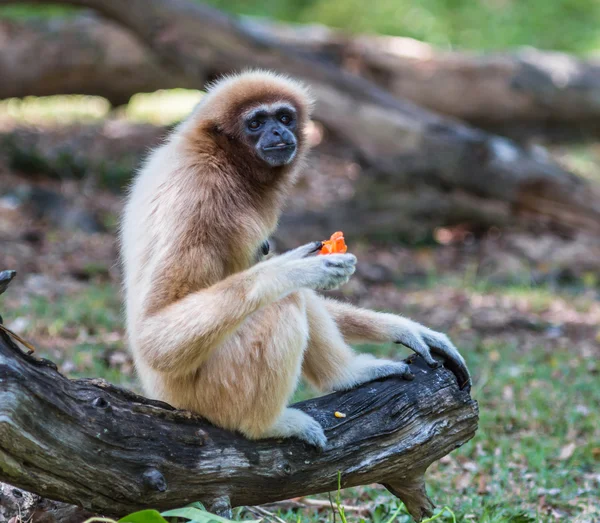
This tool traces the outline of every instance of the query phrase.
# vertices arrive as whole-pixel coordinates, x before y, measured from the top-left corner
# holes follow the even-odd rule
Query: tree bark
[[[246,24],[287,44],[311,53],[343,69],[368,79],[396,96],[439,113],[478,124],[491,124],[533,122],[586,122],[596,120],[600,115],[600,59],[581,60],[569,54],[525,48],[509,53],[486,53],[443,51],[425,43],[410,38],[367,35],[352,35],[322,26],[298,26],[247,20]]]
[[[26,521],[32,523],[82,523],[94,514],[74,505],[45,499],[38,495],[14,487],[5,483],[0,483],[0,523],[18,523]]]
[[[425,491],[424,474],[428,466],[472,438],[477,428],[478,410],[468,391],[459,389],[454,374],[443,368],[432,370],[419,358],[412,363],[415,381],[391,379],[370,383],[348,392],[338,393],[294,405],[317,419],[326,431],[329,446],[321,453],[296,440],[249,441],[241,436],[213,426],[193,413],[177,410],[164,403],[142,397],[98,379],[69,380],[59,374],[54,364],[23,353],[5,332],[0,330],[0,480],[44,497],[76,505],[93,512],[117,516],[148,507],[167,509],[198,501],[223,513],[234,506],[262,504],[294,497],[336,490],[339,472],[342,488],[380,482],[401,499],[418,522],[434,508]],[[334,417],[335,410],[346,414],[345,418]]]
[[[594,123],[600,115],[600,61],[595,59],[582,60],[564,53],[524,49],[511,53],[445,52],[425,43],[409,38],[367,35],[353,35],[318,25],[288,25],[243,17],[239,22],[255,33],[313,55],[323,61],[365,78],[394,95],[436,112],[483,126],[507,124],[548,123]],[[126,102],[133,94],[177,87],[199,87],[187,75],[170,73],[138,39],[112,22],[89,15],[66,19],[40,20],[33,23],[0,20],[0,41],[4,42],[0,55],[0,76],[6,80],[0,86],[0,98],[62,94],[92,94],[104,96],[117,105]]]
[[[85,94],[103,96],[114,105],[125,104],[133,94],[177,87],[194,88],[194,82],[182,74],[166,71],[151,52],[130,32],[122,29],[118,24],[92,16],[79,16],[74,18],[45,20],[26,23],[0,19],[0,77],[4,79],[0,84],[0,98],[55,95],[60,94]]]
[[[344,227],[349,233],[360,234],[361,225],[355,218],[357,211],[367,216],[392,216],[398,209],[398,195],[410,193],[409,200],[413,201],[420,188],[431,188],[430,199],[425,207],[412,202],[413,214],[402,213],[395,219],[388,219],[383,228],[388,235],[397,233],[397,223],[403,230],[406,221],[411,226],[433,206],[438,225],[451,225],[483,219],[483,223],[516,223],[542,219],[570,230],[585,229],[596,234],[600,232],[600,201],[598,189],[561,168],[540,151],[521,148],[509,140],[475,129],[420,108],[385,91],[366,79],[354,76],[310,53],[285,42],[240,20],[229,17],[209,7],[183,0],[129,0],[63,0],[66,4],[92,8],[129,29],[155,53],[165,67],[172,67],[199,87],[219,74],[252,66],[281,70],[309,81],[316,96],[316,117],[335,135],[353,147],[358,162],[366,167],[367,175],[361,178],[356,197],[340,203],[336,210],[337,228]],[[330,219],[331,214],[320,213],[313,219],[321,221]],[[13,0],[0,0],[0,5],[10,4]],[[502,209],[498,214],[495,203],[499,202]],[[445,199],[446,193],[453,193],[454,198]]]

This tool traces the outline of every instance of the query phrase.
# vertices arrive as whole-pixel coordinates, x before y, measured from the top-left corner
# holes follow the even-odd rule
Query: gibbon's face
[[[297,148],[297,113],[293,106],[284,102],[262,105],[249,109],[243,116],[243,132],[244,136],[259,158],[272,167],[276,167],[290,164],[296,156]]]

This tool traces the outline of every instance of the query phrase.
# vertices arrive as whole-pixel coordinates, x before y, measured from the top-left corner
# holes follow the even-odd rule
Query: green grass
[[[439,46],[483,50],[505,49],[517,46],[530,46],[581,53],[591,52],[598,48],[600,37],[597,29],[600,24],[600,3],[595,0],[425,0],[418,2],[407,0],[380,0],[374,3],[357,0],[207,0],[209,4],[234,14],[266,17],[294,23],[320,23],[354,32],[387,34],[413,37]],[[71,15],[75,10],[57,6],[12,6],[0,8],[0,15],[21,18],[36,16],[46,17]]]
[[[480,429],[475,438],[456,453],[457,458],[463,457],[475,466],[474,479],[484,476],[492,491],[478,496],[476,480],[461,493],[462,502],[456,503],[456,491],[443,479],[430,483],[433,496],[440,503],[448,503],[459,514],[476,513],[479,521],[505,521],[522,513],[534,521],[542,520],[535,509],[540,497],[540,488],[552,492],[551,499],[545,501],[554,508],[571,514],[573,500],[597,504],[598,485],[585,492],[586,474],[590,475],[599,464],[594,451],[600,443],[600,427],[597,407],[600,403],[600,383],[597,366],[592,373],[585,358],[565,352],[550,352],[542,346],[524,353],[519,347],[485,340],[464,352],[475,376],[474,397],[480,402]],[[561,451],[570,443],[576,444],[572,457],[561,459]],[[499,358],[489,357],[499,353]],[[443,473],[443,465],[437,467]]]
[[[299,23],[319,23],[361,33],[376,33],[412,37],[440,46],[484,50],[503,49],[518,46],[528,46],[577,52],[587,52],[595,49],[599,43],[597,28],[600,18],[600,4],[594,0],[529,0],[525,2],[514,0],[425,0],[418,2],[407,0],[385,0],[371,3],[358,0],[332,1],[328,0],[278,1],[245,0],[233,2],[229,0],[209,0],[211,4],[234,13],[263,16]]]
[[[26,318],[27,326],[24,335],[36,348],[36,354],[54,361],[63,372],[74,378],[83,377],[101,377],[115,384],[131,387],[136,387],[129,364],[110,364],[107,353],[117,352],[124,353],[125,347],[122,334],[123,328],[119,291],[113,286],[108,284],[90,285],[83,293],[67,296],[61,296],[55,299],[37,296],[32,296],[16,307],[12,308],[9,301],[3,302],[4,296],[0,296],[0,306],[7,325],[17,318]],[[36,341],[43,340],[41,344]]]
[[[0,100],[0,120],[8,120],[23,124],[43,125],[47,127],[75,123],[98,123],[110,116],[121,118],[134,122],[147,123],[158,125],[170,125],[178,122],[189,114],[202,97],[202,91],[189,89],[171,89],[157,91],[153,93],[139,93],[132,96],[128,104],[111,114],[111,104],[104,98],[99,96],[79,95],[57,95],[40,97],[32,96]]]

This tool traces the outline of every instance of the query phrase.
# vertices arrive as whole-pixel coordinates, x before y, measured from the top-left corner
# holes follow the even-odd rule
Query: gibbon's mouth
[[[281,150],[283,150],[296,147],[295,146],[295,144],[291,144],[281,143],[276,145],[264,147],[263,148],[264,151]]]

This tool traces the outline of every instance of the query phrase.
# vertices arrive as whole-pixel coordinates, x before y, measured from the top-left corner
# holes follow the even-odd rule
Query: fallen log
[[[600,192],[598,188],[564,170],[539,150],[522,148],[509,140],[492,135],[428,111],[394,96],[366,79],[352,75],[310,53],[255,29],[244,21],[230,17],[207,6],[182,0],[63,0],[65,4],[92,8],[130,30],[154,52],[165,68],[173,68],[200,87],[220,74],[253,66],[281,70],[309,81],[316,97],[316,117],[333,135],[352,147],[358,163],[366,167],[354,197],[337,205],[337,227],[357,236],[365,231],[356,215],[387,217],[379,233],[389,238],[425,219],[425,224],[446,225],[481,223],[487,225],[526,224],[541,220],[571,231],[584,230],[596,234],[600,232]],[[425,206],[419,203],[421,189],[431,189]],[[317,213],[314,219],[323,222],[331,217],[326,213]],[[0,0],[0,5],[8,5],[15,0]],[[408,197],[409,211],[402,206]],[[434,219],[429,217],[432,208]]]
[[[566,53],[525,48],[503,53],[482,53],[462,51],[445,51],[411,38],[370,35],[352,35],[323,26],[286,25],[259,20],[246,19],[245,24],[252,27],[254,31],[311,53],[345,70],[366,78],[394,95],[436,112],[480,125],[497,125],[503,123],[549,122],[578,123],[594,122],[600,115],[600,59],[582,59]]]
[[[388,379],[364,385],[352,391],[333,394],[294,405],[317,419],[326,431],[329,446],[321,453],[297,440],[250,441],[237,434],[213,426],[200,417],[116,387],[100,379],[69,380],[60,374],[53,363],[22,352],[7,333],[0,330],[0,481],[53,500],[69,503],[93,512],[117,516],[148,507],[167,510],[201,500],[211,510],[226,514],[234,506],[262,504],[305,495],[337,490],[339,474],[342,488],[380,482],[401,499],[417,522],[434,508],[425,491],[424,474],[428,466],[472,438],[477,428],[478,410],[468,391],[459,389],[454,375],[443,367],[433,370],[417,358],[412,364],[415,380]],[[345,418],[334,417],[335,410],[346,414]],[[0,274],[0,279],[12,278],[8,272]]]
[[[113,105],[126,104],[133,94],[140,92],[151,92],[161,89],[194,87],[193,81],[181,74],[164,69],[153,54],[130,32],[123,29],[116,23],[93,16],[79,16],[65,19],[37,20],[33,22],[22,22],[10,20],[0,20],[0,75],[4,80],[0,85],[0,99],[13,97],[42,96],[61,94],[86,94],[106,97]]]
[[[240,23],[254,33],[311,54],[320,60],[367,79],[399,98],[403,98],[430,110],[482,126],[544,123],[581,124],[594,123],[600,115],[600,61],[593,58],[583,59],[564,53],[525,48],[509,53],[485,53],[446,51],[410,38],[372,35],[354,35],[319,25],[288,25],[260,19],[242,18]],[[177,87],[198,88],[197,82],[183,74],[165,69],[143,43],[131,33],[113,22],[95,16],[81,15],[74,18],[28,21],[0,20],[0,76],[6,80],[0,84],[0,98],[65,94],[92,94],[106,97],[115,105],[125,103],[133,94]]]

